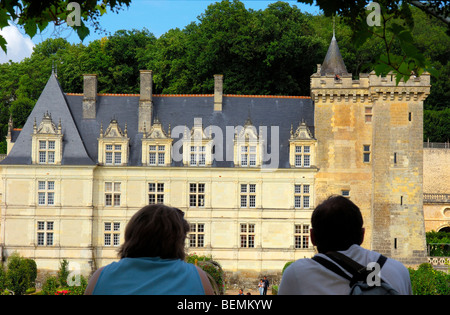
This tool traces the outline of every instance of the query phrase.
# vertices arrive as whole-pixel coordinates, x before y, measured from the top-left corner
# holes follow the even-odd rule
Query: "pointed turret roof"
[[[333,36],[326,55],[324,60],[322,64],[320,73],[322,76],[327,74],[336,75],[336,74],[340,76],[348,74],[347,70],[340,52],[337,41],[335,37],[334,30],[333,32]]]
[[[95,164],[88,155],[68,105],[64,94],[57,79],[56,75],[53,71],[44,89],[16,140],[14,145],[7,157],[0,164],[32,164],[31,156],[32,140],[32,136],[35,119],[39,124],[46,113],[50,114],[53,120],[60,123],[62,128],[63,140],[62,164],[81,165],[91,165]]]

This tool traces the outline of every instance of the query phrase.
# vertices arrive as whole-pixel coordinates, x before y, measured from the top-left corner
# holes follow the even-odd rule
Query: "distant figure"
[[[238,295],[244,295],[243,290],[241,289],[239,289],[239,291]]]
[[[335,76],[335,80],[340,80],[340,77],[337,73]]]
[[[260,295],[264,295],[264,290],[265,282],[264,284],[263,279],[260,279],[260,282],[258,284],[258,289],[260,293]]]
[[[159,204],[145,206],[132,217],[127,225],[125,232],[125,241],[119,249],[120,261],[112,263],[97,270],[89,281],[85,294],[144,295],[150,294],[161,295],[196,295],[213,294],[213,290],[205,272],[198,267],[184,261],[185,255],[184,249],[186,236],[189,229],[189,224],[184,218],[184,213],[178,209]]]
[[[332,196],[319,205],[313,212],[311,219],[312,228],[310,232],[312,242],[317,248],[318,252],[317,256],[334,263],[325,253],[336,251],[345,255],[363,266],[367,266],[371,263],[379,260],[380,254],[360,247],[363,241],[364,236],[363,219],[359,208],[350,200],[342,196]],[[284,271],[279,288],[278,295],[285,295],[307,294],[312,295],[345,295],[350,293],[350,281],[332,271],[313,259],[299,259],[293,263]],[[408,270],[404,265],[393,259],[388,258],[381,269],[380,278],[392,286],[399,294],[408,295],[412,294],[411,284]]]
[[[269,281],[265,275],[264,277],[264,281],[263,279],[264,285],[264,290],[263,294],[266,295],[267,295],[267,290],[269,286]]]

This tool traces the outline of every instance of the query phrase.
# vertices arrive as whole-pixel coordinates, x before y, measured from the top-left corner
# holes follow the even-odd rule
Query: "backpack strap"
[[[341,253],[337,252],[329,252],[325,254],[336,263],[350,273],[354,277],[350,277],[332,262],[322,257],[315,255],[312,259],[320,263],[329,269],[333,271],[339,275],[350,281],[350,287],[352,287],[356,282],[361,281],[365,282],[369,273],[365,266],[363,266],[345,255]],[[380,269],[382,268],[387,259],[386,257],[380,254],[380,256],[376,262],[380,265]]]
[[[351,281],[352,280],[350,276],[348,275],[334,263],[322,257],[315,255],[317,256],[315,256],[311,258],[325,267],[339,275],[347,280]]]
[[[343,254],[338,252],[328,252],[326,255],[339,265],[342,267],[351,274],[353,275],[353,276],[351,283],[351,287],[355,282],[360,281],[365,281],[368,273],[366,267],[360,264]]]

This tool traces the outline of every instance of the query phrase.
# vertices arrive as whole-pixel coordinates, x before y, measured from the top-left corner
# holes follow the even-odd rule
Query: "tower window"
[[[367,163],[370,162],[370,153],[371,155],[370,145],[363,145],[363,162]]]
[[[372,107],[365,107],[365,122],[368,123],[372,122]]]

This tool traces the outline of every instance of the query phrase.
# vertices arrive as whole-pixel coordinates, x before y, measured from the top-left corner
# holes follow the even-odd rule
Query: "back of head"
[[[362,242],[364,233],[363,228],[363,219],[359,208],[350,200],[342,196],[331,196],[314,209],[311,220],[315,244],[320,253],[325,253],[329,251],[340,251],[348,249],[351,245],[355,244],[360,245]]]
[[[169,207],[161,204],[157,204],[144,207],[134,214],[128,223],[125,232],[125,241],[119,250],[119,257],[123,258],[127,257],[131,258],[144,257],[159,257],[165,259],[185,259],[185,240],[189,229],[189,225],[185,219],[182,211],[176,208]]]

